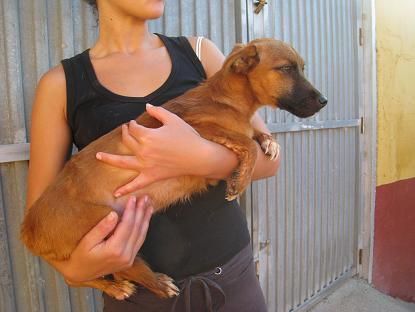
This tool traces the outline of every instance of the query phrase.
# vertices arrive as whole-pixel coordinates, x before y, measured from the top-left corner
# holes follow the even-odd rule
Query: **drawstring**
[[[192,312],[191,305],[191,292],[192,284],[199,283],[203,288],[204,296],[206,307],[206,312],[214,312],[213,307],[212,292],[218,292],[220,295],[220,299],[214,302],[219,304],[218,308],[225,304],[225,294],[219,284],[208,278],[203,276],[192,276],[187,278],[183,281],[183,285],[180,292],[184,296],[186,312]],[[172,307],[171,312],[175,311],[176,304],[181,296],[178,296],[174,302]]]

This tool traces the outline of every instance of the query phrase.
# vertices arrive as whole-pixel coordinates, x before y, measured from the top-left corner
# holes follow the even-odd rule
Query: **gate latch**
[[[267,3],[267,1],[265,0],[255,0],[254,3],[255,6],[256,4],[255,14],[259,14],[263,8]]]

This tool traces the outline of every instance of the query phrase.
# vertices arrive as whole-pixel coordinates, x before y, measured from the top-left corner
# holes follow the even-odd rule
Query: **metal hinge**
[[[359,31],[359,45],[362,46],[363,46],[364,41],[362,40],[364,40],[363,35],[363,30],[360,26]]]
[[[257,279],[259,279],[259,260],[256,260],[255,263],[255,271]]]
[[[358,264],[361,265],[362,263],[363,253],[363,249],[359,249],[358,252]]]
[[[364,117],[361,117],[360,120],[360,130],[361,134],[363,134],[365,130],[364,119]]]
[[[259,244],[259,251],[261,251],[265,249],[267,249],[267,253],[271,242],[270,241],[268,238],[267,240],[263,241],[262,240]],[[255,266],[255,270],[257,278],[258,280],[259,278],[259,265],[260,267],[259,259],[257,258],[254,259]]]
[[[260,251],[264,249],[269,247],[270,243],[270,240],[265,240],[267,241],[261,241],[259,247]]]

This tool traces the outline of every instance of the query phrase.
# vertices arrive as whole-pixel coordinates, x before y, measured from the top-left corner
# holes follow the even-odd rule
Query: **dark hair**
[[[95,9],[97,9],[97,0],[83,0]]]

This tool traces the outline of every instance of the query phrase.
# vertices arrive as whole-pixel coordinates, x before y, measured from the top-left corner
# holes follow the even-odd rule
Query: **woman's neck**
[[[99,34],[98,39],[92,49],[94,56],[98,58],[103,57],[114,53],[131,54],[148,49],[155,48],[161,45],[158,37],[149,32],[147,21],[129,16],[125,16],[112,11],[110,16],[104,11],[99,13]]]

